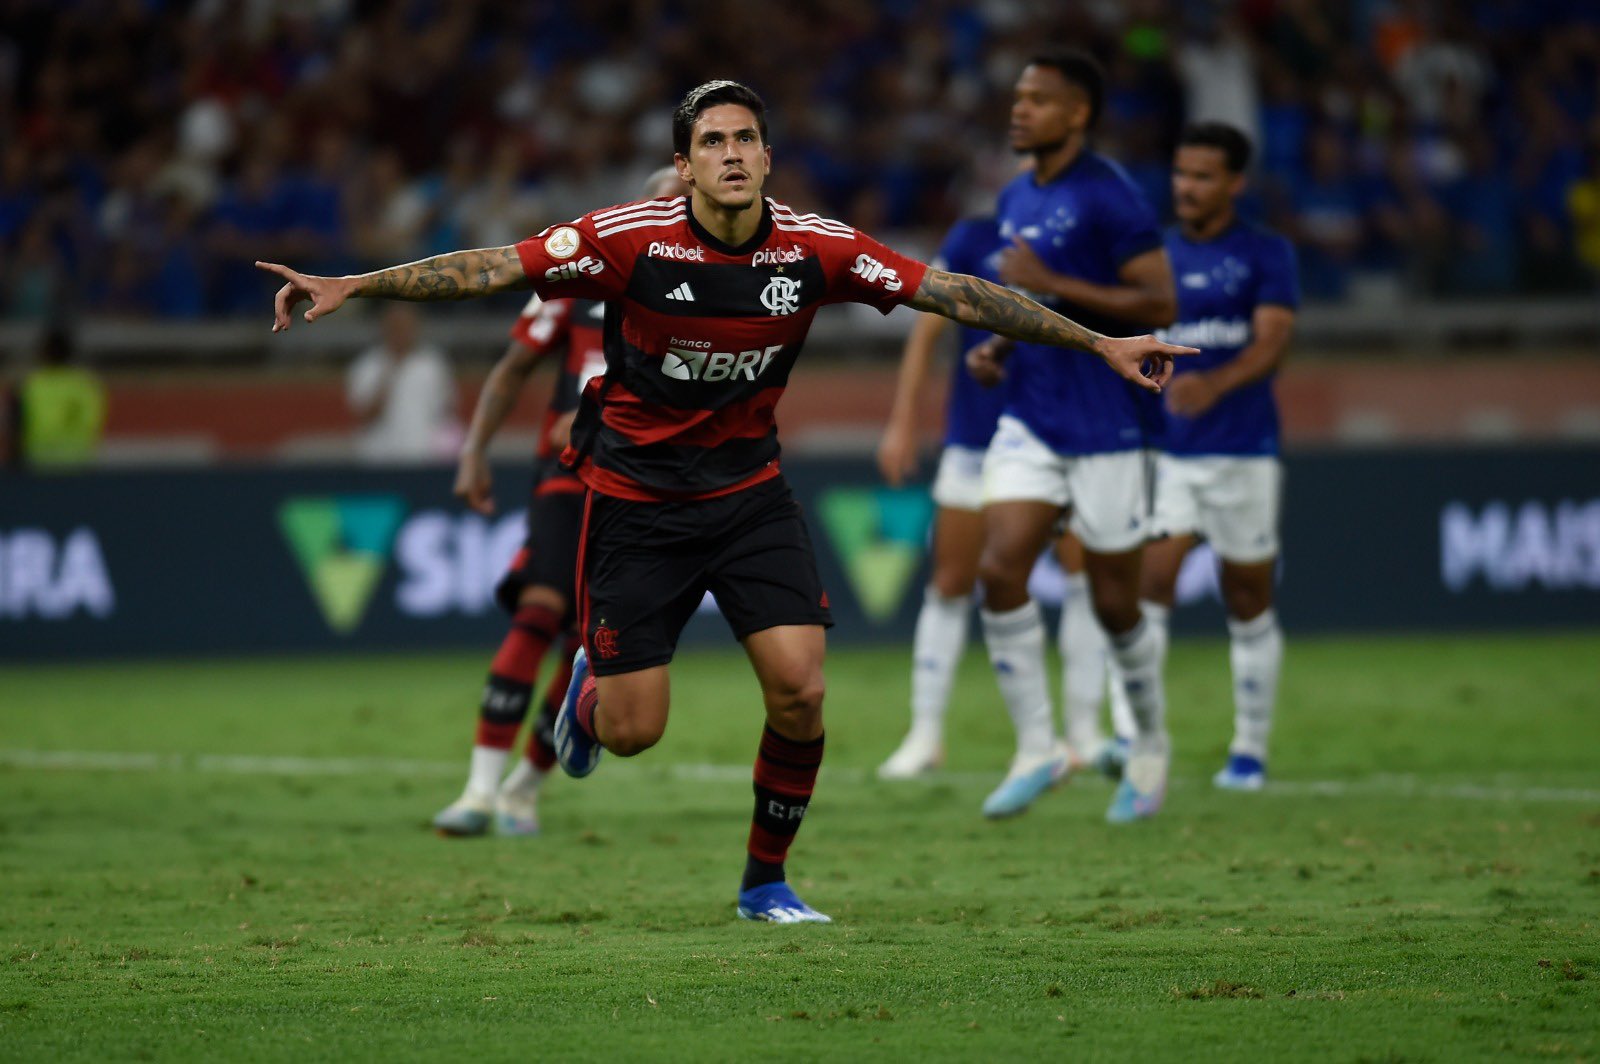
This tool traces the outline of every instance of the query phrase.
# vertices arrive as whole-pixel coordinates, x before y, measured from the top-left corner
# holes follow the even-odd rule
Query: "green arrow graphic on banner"
[[[837,489],[823,493],[819,504],[820,516],[865,615],[877,623],[895,616],[921,560],[934,505],[924,489]]]
[[[327,623],[335,631],[345,635],[357,628],[383,575],[396,532],[406,511],[403,499],[389,495],[351,496],[294,498],[286,501],[278,509],[279,525]]]

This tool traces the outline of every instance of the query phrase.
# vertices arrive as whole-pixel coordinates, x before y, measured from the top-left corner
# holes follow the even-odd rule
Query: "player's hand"
[[[994,387],[1003,381],[1005,376],[1004,359],[1009,350],[1009,344],[998,337],[994,337],[970,349],[965,356],[967,369],[980,386],[987,388]]]
[[[1013,245],[1000,253],[998,262],[999,276],[1008,287],[1033,292],[1048,292],[1055,279],[1055,275],[1027,242],[1020,237],[1013,237]]]
[[[1212,408],[1223,393],[1205,373],[1187,373],[1172,380],[1166,388],[1166,407],[1172,414],[1187,418],[1198,418]]]
[[[282,277],[286,282],[276,295],[274,301],[274,321],[272,332],[284,331],[289,327],[293,308],[302,301],[310,300],[312,305],[303,316],[308,323],[338,309],[349,296],[353,288],[353,279],[305,275],[279,264],[258,261],[254,264],[259,268]]]
[[[453,493],[473,510],[487,516],[495,513],[495,504],[491,494],[492,476],[485,456],[480,452],[468,450],[462,453],[459,461]]]
[[[901,487],[908,478],[915,474],[917,467],[917,453],[914,426],[891,422],[877,448],[877,464],[883,479],[892,487]]]
[[[1150,335],[1124,338],[1107,338],[1097,344],[1097,352],[1119,375],[1152,392],[1160,392],[1172,376],[1174,358],[1199,353],[1199,349],[1165,343]]]
[[[552,423],[548,436],[550,443],[559,451],[570,446],[572,429],[576,415],[576,410],[561,415]]]

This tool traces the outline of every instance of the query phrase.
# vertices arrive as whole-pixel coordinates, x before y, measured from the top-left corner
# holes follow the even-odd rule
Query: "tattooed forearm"
[[[414,301],[437,301],[473,298],[516,287],[526,287],[528,283],[515,247],[502,247],[455,252],[363,275],[358,278],[354,295]]]
[[[910,304],[916,309],[939,314],[970,326],[984,329],[1015,340],[1075,348],[1097,354],[1103,336],[1072,321],[1009,289],[972,276],[929,269]]]

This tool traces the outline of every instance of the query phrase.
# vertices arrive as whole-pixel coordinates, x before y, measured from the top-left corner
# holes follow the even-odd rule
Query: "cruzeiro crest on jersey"
[[[801,280],[780,275],[775,275],[769,278],[766,288],[762,292],[760,298],[762,305],[774,316],[790,315],[799,310],[800,302]]]

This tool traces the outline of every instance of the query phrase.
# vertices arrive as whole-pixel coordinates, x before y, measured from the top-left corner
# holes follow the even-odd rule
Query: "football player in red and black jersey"
[[[556,760],[551,728],[569,682],[572,657],[578,646],[573,608],[578,544],[586,485],[559,463],[584,384],[605,371],[603,340],[605,303],[586,299],[543,300],[535,294],[511,328],[510,343],[484,383],[461,453],[454,490],[471,508],[486,515],[494,512],[487,450],[535,368],[559,354],[559,373],[538,434],[527,537],[495,591],[496,602],[511,615],[511,625],[493,660],[482,694],[467,783],[459,798],[438,813],[431,824],[438,833],[452,837],[480,836],[493,825],[499,835],[526,836],[538,833],[537,800],[539,785]],[[504,771],[531,703],[532,686],[546,652],[559,643],[558,660],[525,750],[508,776]],[[649,177],[643,191],[647,198],[685,195],[688,191],[673,167],[664,167]]]
[[[588,383],[564,460],[588,486],[579,568],[579,621],[584,640],[556,726],[558,760],[569,775],[587,775],[604,749],[629,757],[657,743],[668,716],[668,667],[679,633],[706,590],[711,591],[749,657],[761,689],[767,717],[754,772],[756,800],[737,912],[747,918],[786,923],[829,919],[800,900],[785,881],[785,857],[808,806],[823,751],[823,660],[829,613],[802,516],[780,473],[774,412],[816,312],[825,303],[864,302],[885,312],[903,303],[1008,337],[1091,352],[1140,386],[1157,391],[1172,373],[1172,356],[1193,352],[1149,337],[1106,338],[990,281],[925,267],[842,223],[798,212],[760,194],[771,163],[762,100],[735,81],[713,81],[688,92],[672,116],[676,167],[692,194],[602,209],[508,247],[456,252],[359,276],[315,277],[263,262],[286,282],[275,297],[274,331],[287,329],[296,304],[310,299],[310,322],[357,296],[425,300],[462,299],[529,285],[541,295],[609,299],[605,375]]]

